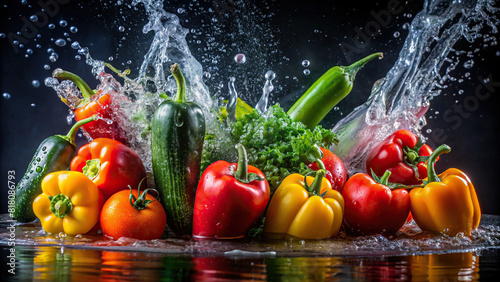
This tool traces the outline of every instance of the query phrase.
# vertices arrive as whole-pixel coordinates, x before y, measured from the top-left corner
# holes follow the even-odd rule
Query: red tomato
[[[160,202],[150,194],[144,193],[138,198],[138,190],[132,190],[134,197],[138,200],[132,201],[143,206],[146,204],[140,204],[141,198],[145,194],[145,200],[151,201],[143,209],[139,209],[133,206],[129,199],[131,192],[130,190],[122,190],[112,195],[105,203],[101,211],[100,220],[101,227],[104,234],[113,238],[118,239],[122,237],[126,237],[144,240],[160,239],[166,227],[166,214]]]

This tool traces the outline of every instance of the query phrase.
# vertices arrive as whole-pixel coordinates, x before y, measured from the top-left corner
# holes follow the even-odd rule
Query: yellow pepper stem
[[[428,175],[427,180],[428,183],[433,182],[441,182],[441,180],[437,174],[434,167],[436,160],[438,156],[445,153],[450,153],[451,149],[448,145],[444,144],[440,146],[435,150],[433,152],[429,157],[427,165],[427,171]]]
[[[309,196],[320,196],[321,192],[322,182],[322,180],[325,175],[325,170],[321,169],[317,171],[316,174],[315,178],[312,184],[308,188],[308,185],[306,179],[304,179],[304,185],[306,189],[308,192]]]
[[[71,213],[73,209],[73,205],[70,199],[65,195],[61,193],[55,196],[50,196],[48,197],[51,203],[50,207],[52,212],[58,217],[63,218]]]

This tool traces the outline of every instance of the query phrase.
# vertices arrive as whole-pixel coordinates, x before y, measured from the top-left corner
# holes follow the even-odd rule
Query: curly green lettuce
[[[284,178],[290,174],[295,173],[305,174],[311,171],[307,166],[307,155],[314,145],[327,148],[339,141],[332,131],[317,126],[311,131],[303,123],[292,121],[291,117],[277,104],[270,107],[264,116],[255,111],[239,118],[234,122],[228,123],[228,129],[230,142],[226,142],[212,134],[206,136],[202,159],[202,171],[211,163],[218,160],[225,160],[231,162],[236,162],[236,153],[233,145],[239,143],[246,147],[249,163],[262,171],[270,185],[272,193],[276,189]]]

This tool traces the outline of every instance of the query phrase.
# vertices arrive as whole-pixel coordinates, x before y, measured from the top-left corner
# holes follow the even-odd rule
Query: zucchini
[[[175,99],[162,102],[153,115],[151,122],[151,144],[152,166],[156,187],[159,192],[161,202],[166,211],[168,227],[177,235],[192,235],[192,226],[195,194],[200,174],[201,157],[205,133],[205,119],[201,108],[195,103],[186,101],[186,83],[178,65],[171,65],[171,71],[176,80],[178,89]]]
[[[15,219],[20,222],[30,222],[36,219],[32,206],[35,198],[42,193],[41,184],[44,177],[50,173],[58,171],[67,170],[70,166],[71,161],[76,154],[75,136],[79,128],[83,125],[94,120],[94,116],[78,122],[72,127],[67,135],[57,135],[51,136],[42,141],[28,166],[24,176],[19,182],[16,187],[15,198],[15,209],[13,214]]]

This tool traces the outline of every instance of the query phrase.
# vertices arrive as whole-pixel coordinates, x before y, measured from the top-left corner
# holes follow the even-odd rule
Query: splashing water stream
[[[429,107],[429,101],[434,97],[440,94],[442,85],[448,77],[448,73],[455,67],[448,67],[445,75],[441,75],[440,71],[447,61],[447,57],[455,43],[463,37],[471,43],[485,24],[490,27],[492,33],[497,34],[498,19],[489,16],[498,10],[492,6],[492,2],[483,0],[459,1],[437,0],[426,0],[422,11],[416,15],[409,29],[409,34],[395,64],[385,77],[375,83],[370,96],[364,104],[358,107],[336,124],[332,130],[337,133],[340,141],[332,150],[341,158],[348,169],[349,174],[364,170],[365,157],[373,146],[398,129],[406,129],[420,133],[422,128],[426,123],[424,115]]]

